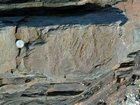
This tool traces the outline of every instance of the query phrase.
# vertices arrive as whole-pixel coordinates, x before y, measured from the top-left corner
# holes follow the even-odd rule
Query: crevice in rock
[[[133,61],[129,61],[131,62],[122,63],[120,64],[120,68],[132,67],[135,66],[135,62]]]
[[[30,82],[32,80],[30,79],[26,79],[25,82],[26,83]]]
[[[17,22],[19,23],[22,22],[26,22],[26,18],[29,16],[56,16],[56,15],[59,16],[78,16],[91,13],[104,12],[111,11],[109,10],[114,11],[121,13],[122,11],[117,8],[111,7],[112,6],[107,6],[103,7],[98,5],[99,4],[86,3],[88,4],[82,5],[73,5],[69,6],[55,7],[32,7],[16,8],[11,9],[13,8],[9,9],[11,10],[5,8],[4,10],[0,10],[0,16],[24,16],[26,17],[21,20]],[[4,22],[8,22],[13,23],[13,21],[8,21],[4,20]]]
[[[75,5],[71,6],[58,7],[52,8],[54,7],[37,7],[23,8],[19,9],[21,8],[14,9],[16,8],[9,10],[0,10],[0,16],[29,16],[42,15],[40,16],[47,15],[54,15],[54,16],[58,15],[62,16],[60,15],[64,16],[71,15],[82,15],[84,13],[90,13],[88,12],[92,13],[91,12],[101,11],[106,7],[102,7],[95,4],[85,4],[87,5],[77,6],[73,6]],[[74,11],[76,12],[73,12]]]
[[[20,56],[21,50],[21,48],[19,48],[18,56]]]
[[[96,104],[98,105],[108,105],[104,102],[100,102],[98,103]]]
[[[82,93],[84,91],[55,91],[51,92],[49,92],[48,91],[47,96],[72,96],[77,95]]]
[[[0,87],[2,87],[6,85],[7,84],[1,84]]]
[[[22,94],[21,97],[35,97],[42,96],[46,96],[44,94],[38,93],[33,93],[29,94]]]

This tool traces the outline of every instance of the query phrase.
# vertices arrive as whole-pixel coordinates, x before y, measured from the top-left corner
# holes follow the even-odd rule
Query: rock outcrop
[[[16,0],[1,0],[0,11],[0,41],[1,45],[0,50],[1,51],[0,58],[0,105],[18,105],[22,104],[29,105],[92,105],[136,105],[140,103],[139,77],[140,73],[139,69],[140,65],[139,30],[140,25],[139,20],[140,3],[139,0],[107,0],[103,1],[99,0],[88,1],[88,0],[83,1],[73,0],[58,0],[48,1],[42,0],[38,1],[28,0],[22,0],[17,2]],[[23,48],[16,48],[16,40],[22,40],[25,44]]]
[[[1,54],[0,57],[1,61],[0,59],[0,74],[1,74],[8,71],[8,70],[16,68],[16,61],[15,59],[17,55],[18,51],[18,50],[15,45],[16,38],[15,35],[15,27],[10,27],[9,26],[1,28],[0,35],[0,41],[1,45],[0,50]]]

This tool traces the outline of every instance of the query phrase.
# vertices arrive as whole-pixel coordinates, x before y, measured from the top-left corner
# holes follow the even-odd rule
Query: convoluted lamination
[[[45,16],[36,16],[14,17],[0,17],[0,105],[19,105],[23,104],[28,105],[140,105],[140,40],[139,42],[140,35],[140,24],[139,19],[140,4],[139,0],[129,0],[126,2],[119,3],[111,8],[109,5],[104,8],[98,8],[95,12],[91,11],[92,5],[89,9],[89,6],[85,5],[87,7],[83,11],[79,11],[74,14],[70,12],[66,15],[67,8],[62,8],[66,11],[61,16],[57,14],[57,10],[53,15]],[[19,48],[15,45],[18,40],[22,40],[25,45]],[[108,0],[99,0],[103,3],[108,2]],[[28,9],[28,12],[33,12],[33,10]],[[20,7],[22,3],[16,4]],[[20,13],[15,10],[15,14]],[[6,4],[10,8],[10,4]],[[22,13],[26,11],[26,9],[21,12]],[[40,1],[39,4],[43,5]],[[5,8],[4,4],[1,5]]]
[[[67,75],[74,72],[85,73],[89,73],[94,72],[94,69],[105,69],[106,66],[110,66],[110,68],[113,64],[111,61],[115,52],[115,50],[113,47],[116,40],[116,35],[117,37],[118,32],[116,28],[108,27],[102,27],[98,28],[94,26],[89,26],[91,27],[83,27],[71,28],[64,30],[54,30],[50,29],[45,32],[45,28],[41,33],[41,36],[45,42],[35,42],[37,43],[30,42],[29,46],[27,47],[30,49],[26,49],[26,52],[32,51],[28,58],[24,57],[23,58],[24,65],[26,69],[29,69],[37,72],[44,73],[49,73],[57,75],[64,74],[62,75]],[[26,32],[33,32],[37,31],[32,31],[26,28],[25,29],[21,29],[19,28],[17,32],[17,36],[21,36],[22,40],[27,40],[25,36],[25,34],[30,34]],[[106,31],[106,33],[103,32]]]

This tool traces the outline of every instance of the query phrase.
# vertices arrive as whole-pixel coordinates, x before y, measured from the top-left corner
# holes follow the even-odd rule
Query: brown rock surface
[[[16,67],[16,63],[15,59],[17,55],[18,51],[15,45],[15,39],[16,41],[15,34],[15,27],[8,27],[4,28],[1,28],[0,33],[0,46],[1,44],[0,50],[0,54],[1,52],[0,57],[0,74],[1,74],[7,71],[8,70],[17,68]]]
[[[31,11],[31,7],[26,10],[34,16],[23,16],[26,11],[21,9],[21,13],[15,9],[25,7],[30,5],[30,1],[20,1],[25,3],[15,4],[14,0],[9,0],[0,5],[0,8],[4,8],[0,13],[3,14],[3,10],[7,16],[6,8],[9,5],[9,9],[12,15],[11,9],[15,8],[14,12],[20,15],[23,13],[22,18],[21,16],[11,17],[0,17],[0,41],[1,45],[0,50],[0,101],[0,105],[18,105],[22,104],[29,105],[136,105],[140,103],[139,77],[140,73],[139,68],[140,62],[139,45],[140,41],[139,30],[139,20],[140,4],[139,0],[129,0],[124,2],[115,0],[111,2],[107,0],[103,2],[99,0],[87,1],[80,1],[78,5],[85,5],[80,7],[70,6],[70,8],[62,7],[67,4],[61,2],[62,4],[60,9],[54,4],[45,4],[49,6],[54,6],[49,10],[55,10],[54,14],[44,14],[49,9],[37,9],[39,2],[42,6],[42,1],[35,2],[30,6],[37,6]],[[15,43],[17,39],[23,40],[25,43],[24,47],[20,49],[17,48]],[[46,16],[35,16],[38,10],[45,10],[41,13]],[[83,4],[89,2],[94,4]],[[95,9],[95,3],[98,8]],[[105,4],[112,4],[110,6]],[[74,9],[75,13],[72,12]],[[54,12],[52,11],[48,13]]]
[[[107,68],[105,67],[110,67],[117,62],[112,62],[110,61],[115,53],[115,47],[113,48],[115,40],[117,42],[116,36],[118,35],[116,28],[108,27],[102,27],[98,28],[93,26],[88,26],[90,27],[77,27],[64,30],[55,30],[51,32],[49,32],[46,30],[42,30],[48,36],[45,43],[38,42],[33,45],[32,46],[32,42],[28,49],[30,50],[34,49],[31,54],[27,57],[23,57],[24,61],[30,67],[26,67],[26,64],[25,66],[26,70],[28,68],[29,70],[38,72],[45,74],[50,73],[56,75],[66,75],[72,73],[90,73],[96,68],[101,70]],[[106,31],[106,34],[104,34],[104,31]],[[25,36],[24,32],[22,36]],[[20,38],[23,40],[25,39]],[[22,33],[19,34],[22,35]],[[27,31],[22,31],[25,32]]]

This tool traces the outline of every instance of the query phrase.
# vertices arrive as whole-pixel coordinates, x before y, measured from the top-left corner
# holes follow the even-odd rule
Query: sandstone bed
[[[79,0],[56,0],[51,1],[35,0],[24,0],[17,3],[15,0],[0,0],[0,75],[0,105],[139,105],[140,101],[140,34],[140,0],[107,0],[103,1],[99,0],[90,1],[86,0],[77,1]],[[24,48],[17,48],[16,43],[17,40],[21,40],[25,42]]]

